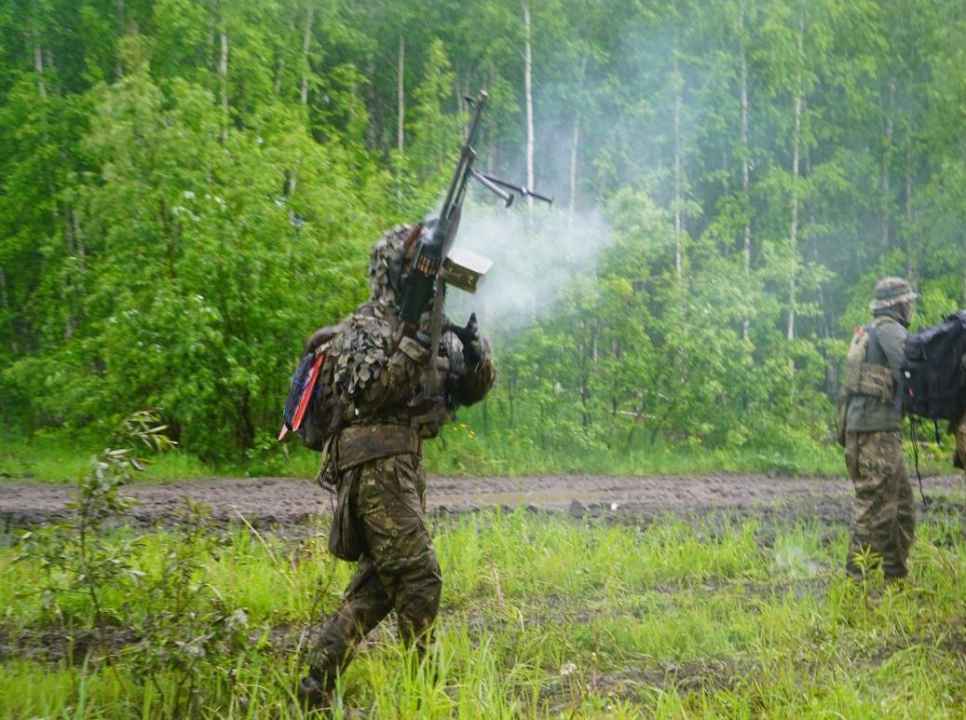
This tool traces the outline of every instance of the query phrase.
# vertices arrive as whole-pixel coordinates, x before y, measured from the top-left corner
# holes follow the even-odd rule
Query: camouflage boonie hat
[[[886,277],[877,282],[874,289],[874,297],[869,306],[872,312],[891,307],[902,303],[914,301],[919,298],[919,294],[915,292],[906,280],[896,277]]]
[[[385,232],[377,243],[372,247],[370,255],[369,280],[371,299],[375,301],[384,301],[394,305],[400,298],[396,296],[401,293],[402,275],[404,271],[408,252],[411,248],[409,240],[418,226],[413,224],[401,224]]]

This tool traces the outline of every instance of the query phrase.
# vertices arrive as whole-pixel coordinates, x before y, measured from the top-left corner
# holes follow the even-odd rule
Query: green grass
[[[607,446],[593,439],[585,443],[545,446],[535,439],[509,430],[485,432],[471,424],[460,422],[445,426],[439,438],[425,443],[425,462],[430,473],[453,476],[515,476],[533,474],[678,475],[708,472],[775,472],[794,475],[841,476],[844,463],[839,448],[806,439],[775,447],[705,448],[695,440],[672,445],[659,438],[655,445]],[[141,477],[149,483],[207,477],[277,476],[282,477],[312,477],[318,472],[319,455],[302,447],[296,437],[279,444],[265,436],[260,441],[259,447],[248,452],[247,457],[219,465],[208,464],[179,448],[156,459]],[[102,448],[80,443],[66,434],[54,432],[29,437],[6,437],[0,444],[0,478],[57,483],[72,482]],[[944,469],[943,462],[932,463],[927,459],[925,467],[930,471]]]
[[[458,476],[549,474],[678,475],[718,472],[769,472],[805,476],[841,476],[846,474],[841,447],[816,444],[769,449],[709,449],[694,445],[675,446],[660,443],[652,447],[617,452],[593,447],[544,448],[510,434],[480,435],[461,422],[444,429],[443,437],[425,443],[426,464],[431,473]],[[218,466],[207,464],[179,449],[159,455],[139,479],[150,483],[206,477],[276,476],[285,477],[313,477],[318,471],[319,455],[301,447],[295,439],[245,462]],[[62,483],[73,482],[101,448],[81,447],[56,437],[44,437],[31,440],[13,439],[0,444],[0,480]],[[920,466],[924,474],[949,473],[952,447],[947,438],[942,445],[922,444]],[[907,441],[907,463],[913,473],[913,452]]]
[[[679,475],[706,472],[780,472],[785,474],[830,476],[842,474],[844,465],[838,449],[818,446],[803,449],[765,450],[742,449],[734,450],[707,449],[695,446],[677,447],[665,445],[625,452],[575,447],[545,449],[514,437],[482,437],[461,424],[444,430],[443,438],[425,444],[427,469],[432,473],[459,476],[548,474]],[[185,452],[177,450],[160,455],[139,478],[147,482],[160,482],[207,477],[277,476],[284,477],[312,477],[318,472],[319,456],[290,439],[285,446],[245,461],[221,465],[210,465]],[[0,480],[59,483],[73,482],[102,448],[80,446],[65,439],[45,437],[29,440],[9,440],[0,445]]]
[[[867,588],[852,586],[841,577],[846,534],[815,525],[765,527],[754,521],[683,523],[672,518],[643,527],[541,517],[521,510],[460,517],[440,524],[435,535],[445,581],[437,639],[428,663],[416,667],[394,641],[391,626],[385,624],[340,681],[339,702],[378,718],[625,717],[964,717],[966,710],[966,545],[959,517],[921,525],[911,559],[913,586],[900,593],[875,578]],[[328,556],[322,527],[298,542],[237,532],[205,549],[200,575],[229,608],[245,608],[253,640],[229,655],[223,667],[205,672],[200,704],[202,717],[298,717],[288,698],[301,670],[293,652],[269,643],[270,628],[306,625],[335,607],[352,568]],[[147,683],[123,651],[113,665],[98,660],[79,667],[15,659],[0,664],[0,717],[163,717],[172,679],[162,674]],[[17,629],[89,623],[91,609],[85,596],[65,598],[60,620],[29,591],[44,576],[38,566],[11,562],[17,548],[0,549],[0,622]],[[159,610],[147,589],[103,591],[104,611],[135,626]],[[138,543],[134,561],[145,573],[141,587],[148,588],[176,537],[158,532]]]
[[[20,482],[65,483],[75,482],[80,474],[89,469],[92,459],[105,448],[79,445],[64,438],[46,436],[29,440],[21,439],[5,439],[0,445],[0,480]],[[209,466],[188,453],[176,450],[153,456],[143,473],[138,475],[138,479],[148,482],[158,482],[233,474],[237,468]]]

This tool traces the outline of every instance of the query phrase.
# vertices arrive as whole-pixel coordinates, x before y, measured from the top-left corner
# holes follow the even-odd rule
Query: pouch
[[[353,490],[358,472],[348,472],[341,474],[338,480],[336,505],[328,540],[328,549],[336,557],[346,561],[355,562],[361,557],[365,544],[361,523],[353,511]]]

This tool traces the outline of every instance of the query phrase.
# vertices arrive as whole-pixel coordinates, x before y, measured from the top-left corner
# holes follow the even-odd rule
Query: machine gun
[[[475,292],[477,282],[489,269],[493,262],[465,251],[450,253],[459,225],[469,179],[474,179],[502,200],[507,208],[512,204],[516,193],[552,203],[553,199],[535,193],[525,187],[513,184],[476,171],[473,166],[478,155],[473,147],[488,97],[484,90],[475,99],[468,96],[464,98],[474,112],[461,148],[457,165],[438,216],[424,223],[419,235],[403,290],[400,312],[403,322],[410,326],[417,326],[431,299],[433,306],[429,339],[429,348],[438,348],[443,329],[443,308],[445,300],[445,285],[449,283],[469,292]]]

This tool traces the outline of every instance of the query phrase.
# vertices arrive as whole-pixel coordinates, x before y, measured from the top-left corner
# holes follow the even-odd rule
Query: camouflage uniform
[[[954,466],[966,470],[966,414],[957,421],[950,423],[949,431],[954,435],[956,443],[956,447],[954,459]],[[960,364],[963,372],[966,372],[966,354],[960,359]]]
[[[852,356],[845,375],[862,378],[849,394],[846,418],[845,451],[847,468],[854,485],[853,524],[846,566],[847,575],[857,579],[862,577],[862,569],[855,559],[870,549],[881,558],[881,565],[886,578],[893,579],[907,575],[906,559],[914,537],[915,525],[914,498],[902,450],[901,436],[902,420],[895,409],[895,388],[898,381],[912,303],[917,296],[905,281],[895,278],[886,278],[876,283],[875,298],[869,306],[874,315],[874,339],[867,343],[864,355],[856,360],[860,365],[852,367]]]
[[[373,249],[370,271],[371,299],[341,324],[343,331],[328,351],[335,360],[333,385],[345,410],[343,426],[325,460],[322,474],[333,478],[336,485],[347,490],[348,515],[361,533],[363,551],[339,609],[324,621],[317,643],[308,656],[310,675],[323,691],[331,691],[337,675],[345,669],[358,642],[392,611],[396,610],[400,639],[422,649],[438,610],[442,583],[440,568],[424,516],[426,483],[421,450],[421,440],[437,435],[440,424],[453,418],[456,407],[481,401],[492,385],[496,373],[488,343],[480,340],[472,317],[473,340],[465,348],[453,332],[444,333],[442,344],[447,352],[434,359],[435,371],[441,374],[447,397],[413,407],[430,351],[406,334],[396,310],[413,226],[399,226],[386,233]]]
[[[966,415],[955,425],[956,452],[958,460],[957,466],[966,470]]]

